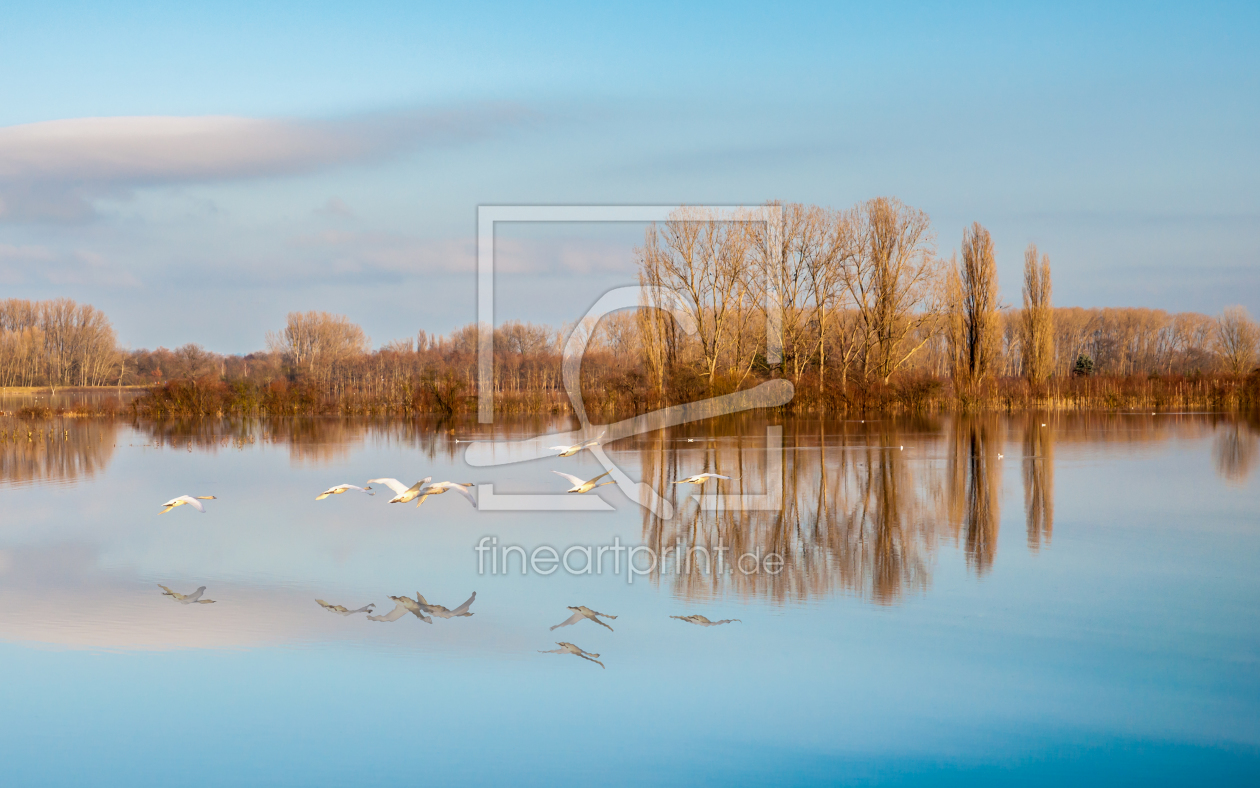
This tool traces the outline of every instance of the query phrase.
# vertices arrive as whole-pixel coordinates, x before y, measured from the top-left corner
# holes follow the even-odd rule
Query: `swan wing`
[[[192,506],[200,512],[204,514],[206,510],[199,500],[190,496],[185,495],[176,500],[180,500],[184,503]]]
[[[467,611],[476,598],[476,592],[473,592],[469,599],[468,599],[458,607],[450,612],[454,615],[473,615]]]
[[[390,478],[369,479],[367,484],[384,484],[396,494],[400,495],[406,492],[408,488],[396,479]]]
[[[554,631],[554,629],[575,624],[585,618],[581,612],[576,612],[564,621],[551,627],[550,630]]]
[[[477,502],[476,498],[466,486],[458,484],[451,484],[449,488],[457,492],[468,500],[475,507],[477,506]]]
[[[570,481],[575,486],[581,486],[585,481],[573,475],[558,471],[552,471],[555,473]]]
[[[387,614],[381,615],[368,615],[367,618],[373,621],[394,622],[409,612],[405,606],[397,602],[395,608]]]

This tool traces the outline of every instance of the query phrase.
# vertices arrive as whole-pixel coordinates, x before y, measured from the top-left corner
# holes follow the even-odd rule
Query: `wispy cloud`
[[[445,145],[490,133],[523,120],[527,113],[516,107],[494,106],[442,111],[418,111],[376,114],[336,120],[290,120],[219,116],[181,117],[112,117],[67,119],[0,128],[0,221],[76,221],[92,216],[94,200],[122,196],[139,187],[303,174],[340,165],[370,162],[428,145]]]

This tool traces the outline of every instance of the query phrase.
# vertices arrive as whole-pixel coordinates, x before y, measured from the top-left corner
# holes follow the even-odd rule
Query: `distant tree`
[[[1226,307],[1216,321],[1216,350],[1227,370],[1235,374],[1241,374],[1249,370],[1255,362],[1257,349],[1260,344],[1260,329],[1250,318],[1245,308],[1241,306]]]
[[[352,323],[345,316],[316,311],[288,313],[285,330],[278,335],[269,332],[267,342],[269,349],[280,353],[297,372],[310,375],[321,383],[328,383],[338,369],[370,350],[369,340],[360,326]]]
[[[1088,355],[1078,355],[1072,371],[1073,375],[1081,377],[1087,377],[1093,374],[1094,368],[1094,362]]]

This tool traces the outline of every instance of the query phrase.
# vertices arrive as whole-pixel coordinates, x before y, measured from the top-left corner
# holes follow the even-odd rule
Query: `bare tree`
[[[644,246],[639,252],[643,278],[648,286],[667,288],[681,296],[688,314],[695,322],[700,354],[699,365],[710,387],[714,386],[720,373],[741,370],[746,375],[753,362],[752,354],[735,355],[739,333],[747,319],[744,309],[752,307],[752,296],[747,290],[747,233],[735,223],[742,217],[721,215],[694,208],[683,208],[658,228],[655,224],[648,229]]]
[[[999,315],[996,266],[992,241],[989,232],[977,222],[964,232],[961,264],[950,273],[948,281],[951,294],[951,339],[956,344],[951,356],[954,362],[954,375],[960,385],[970,388],[978,386],[990,374],[1000,352],[1002,337]]]
[[[745,286],[766,319],[777,315],[780,322],[784,370],[797,382],[820,349],[826,309],[834,299],[835,284],[839,281],[837,266],[838,250],[830,214],[822,208],[795,203],[782,206],[783,224],[780,232],[769,222],[750,222],[746,225],[750,238],[749,280]]]
[[[1216,350],[1226,368],[1234,374],[1241,374],[1249,370],[1255,362],[1257,348],[1260,344],[1260,329],[1250,318],[1245,308],[1241,306],[1231,306],[1224,309],[1216,322]]]
[[[1041,384],[1052,374],[1054,365],[1054,313],[1051,303],[1051,282],[1049,256],[1043,254],[1039,262],[1036,244],[1030,244],[1025,252],[1023,298],[1022,332],[1021,343],[1024,375],[1034,384]]]
[[[369,340],[361,328],[345,316],[316,311],[289,313],[284,331],[279,335],[269,332],[267,340],[269,349],[281,353],[299,372],[308,374],[327,386],[337,368],[370,350]]]
[[[906,206],[894,198],[880,197],[858,206],[850,215],[857,241],[857,249],[845,271],[845,284],[860,319],[864,374],[876,375],[885,381],[931,339],[932,332],[921,331],[937,319],[938,308],[936,288],[940,266],[934,252],[929,220],[924,212]]]

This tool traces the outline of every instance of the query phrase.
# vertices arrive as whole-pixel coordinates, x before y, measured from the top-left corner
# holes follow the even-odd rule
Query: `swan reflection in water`
[[[469,617],[475,615],[468,610],[476,598],[476,592],[473,592],[469,599],[453,610],[447,608],[443,606],[431,604],[417,591],[418,606],[423,612],[439,618],[448,619],[456,617]]]
[[[571,643],[563,642],[556,642],[561,648],[553,650],[539,651],[539,653],[556,654],[571,654],[593,662],[604,668],[604,664],[597,659],[600,655],[597,653],[586,652],[579,647]]]
[[[557,628],[572,625],[584,619],[588,619],[614,632],[613,628],[597,617],[602,617],[616,620],[617,616],[597,612],[584,605],[578,606],[568,606],[568,609],[574,612],[568,619],[549,628],[553,631]]]
[[[157,585],[163,589],[163,595],[172,597],[175,600],[184,605],[193,604],[213,604],[216,600],[203,599],[201,598],[206,590],[206,586],[202,586],[198,588],[193,592],[189,594],[182,594],[171,589],[161,584]]]
[[[375,606],[374,603],[352,610],[348,609],[344,606],[331,604],[321,599],[314,600],[322,607],[329,611],[343,616],[347,616],[359,613],[371,613]]]
[[[737,622],[742,623],[741,619],[726,619],[715,621],[710,620],[705,616],[698,614],[692,614],[683,616],[670,616],[670,618],[705,627],[722,625]]]
[[[396,604],[395,608],[385,615],[367,615],[367,620],[383,622],[393,622],[409,613],[411,613],[426,623],[432,624],[432,618],[426,616],[420,604],[406,596],[389,596]]]

